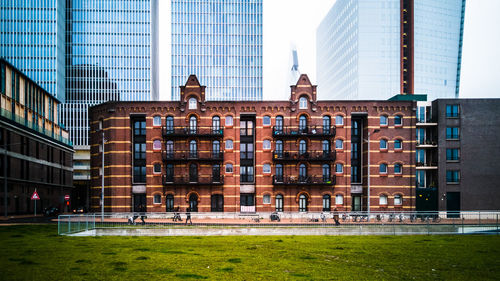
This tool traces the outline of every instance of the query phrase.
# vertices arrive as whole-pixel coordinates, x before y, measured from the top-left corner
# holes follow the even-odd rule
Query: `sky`
[[[289,99],[289,75],[292,64],[291,57],[291,51],[293,47],[297,48],[300,73],[307,73],[312,83],[316,84],[316,29],[336,0],[264,0],[263,9],[263,96],[264,100],[274,100]],[[500,8],[500,0],[467,0],[466,8],[460,89],[460,98],[483,98],[490,97],[500,98],[500,37],[498,12]],[[169,1],[159,1],[160,16],[160,100],[166,100],[170,99],[170,37],[170,12]]]

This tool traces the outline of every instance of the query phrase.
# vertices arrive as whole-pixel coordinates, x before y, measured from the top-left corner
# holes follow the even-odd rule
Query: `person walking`
[[[336,207],[334,210],[334,216],[333,216],[335,223],[336,226],[339,226],[340,224],[339,219],[338,210]]]
[[[143,204],[141,204],[140,207],[140,218],[143,226],[144,224],[145,226],[145,220],[144,220],[146,217],[146,213],[145,215],[146,210],[146,206]]]
[[[189,206],[187,209],[186,207],[186,218],[185,225],[187,225],[189,219],[190,225],[192,225],[191,215]]]

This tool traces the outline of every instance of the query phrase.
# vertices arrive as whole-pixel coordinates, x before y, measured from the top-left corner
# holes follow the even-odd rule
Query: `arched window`
[[[307,142],[304,140],[300,140],[299,143],[299,155],[301,156],[305,156],[307,152]]]
[[[194,98],[190,98],[189,101],[189,107],[187,108],[192,109],[197,109],[197,100]]]
[[[398,163],[394,164],[394,173],[397,174],[401,174],[402,172],[402,165]]]
[[[342,205],[343,203],[343,195],[339,194],[338,193],[335,197],[335,204],[338,205]]]
[[[275,171],[275,182],[283,182],[283,165],[281,164],[276,164]]]
[[[189,167],[189,182],[193,182],[194,183],[198,182],[198,166],[196,164],[192,163]]]
[[[323,164],[322,167],[322,171],[323,181],[324,183],[328,183],[331,182],[330,175],[330,166],[327,164]]]
[[[387,140],[383,139],[380,139],[380,147],[381,151],[383,149],[387,149]]]
[[[340,125],[344,125],[344,117],[341,115],[337,115],[335,118],[335,123],[337,126]]]
[[[394,197],[394,205],[402,205],[403,198],[402,195],[398,194],[397,193]]]
[[[279,194],[277,194],[276,197],[276,212],[283,212],[283,195]]]
[[[328,140],[323,140],[322,143],[322,147],[323,157],[325,158],[329,156],[330,152],[330,141]]]
[[[304,134],[307,133],[307,117],[305,115],[301,115],[299,118],[299,132]]]
[[[401,115],[396,115],[394,118],[394,125],[397,126],[402,126],[403,118]]]
[[[189,133],[192,134],[196,134],[197,132],[197,118],[195,116],[191,116],[189,120]]]
[[[395,141],[394,139],[394,149],[397,150],[401,150],[402,148],[402,141],[400,139],[396,139]]]
[[[229,115],[225,117],[225,125],[228,126],[233,126],[233,116]]]
[[[336,163],[335,166],[335,173],[343,173],[343,164],[341,163]]]
[[[305,97],[300,97],[299,100],[299,109],[307,109],[308,107],[307,102],[307,98]]]
[[[166,167],[165,181],[170,183],[174,182],[174,165],[172,164],[167,164]]]
[[[223,212],[224,207],[222,206],[224,205],[223,200],[223,195],[221,194],[213,194],[215,195],[211,195],[211,212]]]
[[[380,126],[387,126],[388,124],[388,117],[385,115],[381,115],[380,118]]]
[[[379,205],[387,205],[387,195],[380,195],[379,200]]]
[[[162,146],[161,140],[154,140],[153,143],[153,150],[161,150]]]
[[[323,211],[326,212],[330,212],[331,208],[331,196],[329,194],[325,194],[324,196],[323,194]]]
[[[305,164],[300,164],[299,167],[299,182],[306,182],[307,180],[307,168]]]
[[[156,204],[161,204],[161,195],[157,194],[155,194],[153,199],[153,203]]]
[[[166,147],[165,155],[166,159],[173,159],[174,157],[174,142],[171,140],[167,140],[165,149]]]
[[[191,193],[189,197],[189,208],[191,212],[198,212],[198,197],[195,193]]]
[[[343,149],[343,140],[341,139],[337,139],[335,142],[335,148],[338,149]]]
[[[276,120],[275,131],[274,129],[275,133],[276,134],[281,134],[283,131],[283,116],[276,116]]]
[[[190,141],[189,150],[189,158],[197,158],[198,153],[197,152],[197,144],[196,140],[192,140]]]
[[[212,182],[215,183],[220,183],[221,181],[221,176],[220,165],[218,164],[214,164],[212,167]]]
[[[212,132],[215,134],[219,134],[220,130],[220,117],[218,116],[214,116],[212,119]]]
[[[308,211],[307,196],[305,194],[301,194],[299,197],[299,212],[306,212]]]
[[[166,132],[167,134],[171,134],[174,133],[174,117],[172,116],[167,116],[166,119]]]
[[[379,170],[380,174],[387,174],[387,164],[383,163],[379,165]]]
[[[153,126],[161,126],[161,116],[154,116],[153,119]]]
[[[225,141],[225,148],[228,149],[233,149],[233,141],[229,139]]]
[[[281,140],[277,140],[276,143],[276,147],[275,151],[277,159],[278,158],[282,158],[283,156],[283,141]]]
[[[265,115],[264,117],[263,115],[263,126],[270,126],[271,124],[271,117],[269,115]]]
[[[174,196],[172,194],[168,194],[166,197],[166,212],[173,212],[174,210]]]
[[[212,146],[212,158],[217,159],[221,158],[220,151],[220,142],[218,140],[214,140]]]
[[[329,135],[331,132],[331,120],[330,116],[327,116],[327,115],[323,117],[323,134]]]

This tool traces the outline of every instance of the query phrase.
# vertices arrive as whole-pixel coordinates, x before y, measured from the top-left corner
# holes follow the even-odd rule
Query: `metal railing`
[[[186,228],[185,223],[190,224],[189,229],[198,231],[201,235],[212,228],[226,228],[230,229],[247,228],[269,228],[278,229],[284,227],[293,233],[293,229],[306,228],[310,229],[319,228],[328,228],[332,231],[328,234],[354,234],[358,235],[375,234],[392,234],[396,235],[409,234],[500,234],[500,211],[424,212],[391,211],[385,212],[347,212],[326,211],[322,212],[272,212],[250,213],[224,212],[190,213],[191,221],[186,221],[187,216],[186,212],[146,213],[119,213],[64,215],[60,215],[58,219],[58,233],[62,235],[71,234],[80,235],[123,235],[120,231],[124,229],[148,229],[157,230],[166,229],[173,230]],[[129,235],[142,235],[136,232]],[[98,232],[104,230],[104,234]],[[163,235],[159,231],[157,235]]]
[[[336,176],[332,175],[328,177],[320,176],[314,177],[316,176],[287,176],[273,175],[273,184],[276,185],[335,185],[336,181]]]
[[[219,127],[215,127],[209,126],[211,127],[186,126],[176,127],[172,127],[162,126],[162,133],[164,137],[180,137],[191,136],[204,137],[202,136],[209,137],[223,137],[224,132],[223,128]]]
[[[322,151],[307,151],[303,152],[295,151],[276,151],[276,149],[273,153],[273,160],[278,161],[336,161],[336,155],[335,151],[330,152]]]
[[[224,175],[215,175],[217,176],[212,175],[209,177],[202,177],[197,175],[189,176],[176,176],[172,175],[172,176],[163,175],[163,184],[166,185],[184,184],[187,185],[222,185],[224,182]]]
[[[193,160],[208,161],[222,161],[224,158],[224,153],[221,151],[209,151],[205,152],[193,151],[180,151],[172,152],[163,150],[162,153],[162,157],[164,161],[189,161]]]
[[[334,137],[336,133],[336,126],[331,126],[325,127],[320,125],[318,126],[273,126],[272,131],[273,137],[299,137],[303,136],[312,137]]]

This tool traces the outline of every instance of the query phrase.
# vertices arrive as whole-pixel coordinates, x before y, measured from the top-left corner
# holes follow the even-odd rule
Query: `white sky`
[[[307,73],[313,84],[316,84],[316,29],[319,24],[336,0],[264,0],[263,19],[263,92],[265,100],[271,100],[288,99],[289,91],[289,74],[291,66],[291,52],[292,46],[296,46],[298,53],[299,69],[301,73]],[[494,97],[500,98],[500,33],[498,29],[500,23],[498,12],[500,8],[500,0],[467,0],[466,9],[463,50],[462,57],[462,71],[460,89],[460,96],[465,98]],[[161,0],[159,4],[160,12],[160,100],[170,100],[170,0]]]

